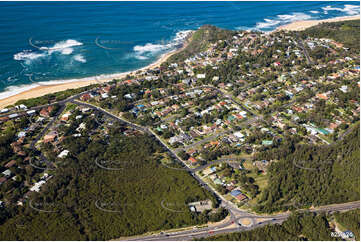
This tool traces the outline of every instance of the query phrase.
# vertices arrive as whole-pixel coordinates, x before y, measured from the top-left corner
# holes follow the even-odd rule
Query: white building
[[[40,187],[44,184],[47,183],[43,180],[40,181],[34,184],[34,186],[30,188],[30,192],[31,191],[39,192],[40,191]]]
[[[200,79],[205,78],[206,75],[204,74],[197,74],[196,77]]]
[[[69,151],[68,150],[64,150],[56,157],[61,158],[65,158],[69,153]]]

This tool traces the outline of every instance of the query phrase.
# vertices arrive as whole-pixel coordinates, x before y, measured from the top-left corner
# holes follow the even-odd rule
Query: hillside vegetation
[[[260,159],[275,159],[280,161],[272,164],[269,170],[268,186],[260,197],[260,204],[256,210],[263,212],[270,212],[314,206],[355,201],[359,200],[360,194],[360,128],[358,123],[350,134],[332,145],[328,146],[300,145],[295,145],[295,141],[291,139],[287,140],[283,145],[271,152],[264,152],[258,155]],[[320,38],[326,38],[333,39],[344,44],[344,46],[352,49],[352,51],[359,52],[360,46],[360,25],[358,20],[329,23],[324,23],[305,30],[300,33],[303,38],[310,36]],[[352,98],[359,101],[359,92],[353,96],[348,92],[347,98]],[[319,110],[319,112],[324,112],[324,110]]]
[[[209,25],[205,25],[200,27],[197,31],[193,33],[192,37],[188,40],[190,41],[185,49],[176,54],[172,55],[167,61],[169,63],[183,61],[189,57],[195,54],[205,50],[210,43],[215,43],[219,40],[225,41],[233,37],[234,31],[230,30],[222,29],[215,26]]]
[[[285,221],[284,223],[280,224],[269,225],[249,231],[239,232],[210,237],[205,238],[204,240],[211,241],[297,241],[301,240],[316,241],[334,241],[339,239],[331,236],[331,231],[330,226],[325,215],[317,215],[310,213],[302,213],[300,214],[294,214]]]
[[[301,32],[302,37],[312,36],[310,37],[325,38],[334,39],[335,41],[343,43],[345,47],[350,48],[359,52],[360,48],[360,20],[350,20],[352,21],[347,21],[327,23],[323,23],[319,25],[309,28]]]
[[[352,231],[355,236],[356,241],[359,241],[360,239],[360,209],[355,209],[357,210],[353,210],[342,213],[336,213],[335,216],[337,223],[338,223],[345,228],[351,231]]]
[[[159,164],[159,157],[164,151],[162,147],[149,136],[124,136],[121,128],[117,127],[111,130],[109,140],[102,139],[90,141],[90,137],[68,138],[64,142],[72,155],[64,159],[57,169],[54,177],[42,188],[42,192],[33,195],[23,207],[7,208],[0,216],[0,240],[107,240],[125,236],[140,234],[147,232],[205,223],[210,220],[217,221],[226,216],[226,212],[214,213],[204,212],[200,214],[191,213],[186,204],[193,201],[208,199],[215,201],[214,197],[200,186],[186,171],[169,169]],[[105,161],[111,162],[111,167],[120,167],[120,169],[110,170],[104,169],[97,165],[96,161],[100,162]]]
[[[359,200],[360,194],[360,128],[356,127],[347,137],[331,146],[320,147],[309,145],[294,145],[292,141],[287,142],[272,153],[266,152],[260,155],[260,158],[269,159],[278,159],[280,162],[272,163],[269,171],[269,175],[268,186],[263,193],[259,202],[258,211],[268,212],[314,206],[355,201]]]

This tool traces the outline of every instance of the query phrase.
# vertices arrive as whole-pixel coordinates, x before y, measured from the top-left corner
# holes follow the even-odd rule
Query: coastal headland
[[[5,98],[0,100],[0,109],[14,104],[18,101],[24,99],[39,97],[47,94],[62,91],[69,89],[73,89],[83,87],[101,82],[106,82],[110,81],[114,79],[120,79],[124,78],[129,74],[135,73],[135,72],[158,67],[169,58],[169,57],[187,47],[187,45],[191,40],[187,39],[181,48],[168,52],[164,54],[155,62],[149,65],[144,67],[137,70],[102,77],[102,76],[91,78],[85,78],[70,82],[68,81],[64,83],[60,84],[48,85],[40,85],[31,89],[25,91]],[[353,16],[341,17],[334,18],[321,20],[312,20],[298,21],[285,25],[278,27],[275,31],[279,31],[283,30],[288,31],[301,31],[305,29],[322,23],[329,22],[336,22],[350,20],[356,20],[361,18],[358,14],[357,16]]]

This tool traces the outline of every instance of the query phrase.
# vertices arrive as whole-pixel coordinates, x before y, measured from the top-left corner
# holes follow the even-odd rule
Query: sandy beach
[[[190,41],[191,40],[187,40],[183,47],[177,50],[163,54],[157,61],[147,66],[140,69],[124,73],[110,75],[106,77],[102,77],[86,78],[71,82],[66,82],[61,84],[47,85],[40,85],[31,89],[0,100],[0,108],[3,108],[9,105],[15,104],[18,100],[32,98],[42,96],[46,94],[62,91],[67,89],[83,87],[92,84],[111,81],[111,80],[124,78],[128,74],[135,73],[136,71],[148,69],[158,67],[172,55],[180,51],[187,46]],[[359,15],[355,16],[351,16],[334,18],[330,19],[320,20],[316,20],[298,21],[279,27],[271,32],[284,30],[289,31],[300,31],[324,22],[335,22],[349,20],[353,20],[360,19]]]
[[[42,96],[51,93],[53,93],[69,89],[74,89],[94,84],[101,82],[108,82],[114,79],[121,79],[125,77],[129,74],[135,73],[135,72],[154,68],[158,67],[164,62],[172,55],[184,49],[190,41],[190,39],[184,43],[183,47],[164,54],[155,62],[154,62],[149,65],[139,69],[132,71],[122,73],[118,74],[108,75],[105,77],[98,76],[98,77],[80,79],[76,81],[69,81],[61,84],[47,85],[40,85],[33,88],[14,95],[0,100],[0,108],[3,108],[7,106],[11,105],[15,103],[19,100],[33,98]]]
[[[321,23],[331,22],[335,22],[351,20],[359,20],[361,16],[357,15],[355,16],[340,17],[322,20],[312,20],[298,21],[285,25],[279,27],[274,31],[279,31],[283,30],[288,31],[301,31],[313,26],[317,25]]]

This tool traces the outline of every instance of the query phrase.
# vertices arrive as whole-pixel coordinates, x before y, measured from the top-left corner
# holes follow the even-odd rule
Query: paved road
[[[102,113],[107,116],[118,121],[127,125],[135,129],[137,129],[153,136],[169,151],[174,158],[181,163],[183,163],[183,162],[173,150],[168,147],[168,145],[163,142],[153,131],[146,127],[141,126],[130,122],[107,111],[97,106],[91,104],[73,100],[72,103],[85,106],[89,108],[97,110],[97,111]]]
[[[30,144],[30,149],[37,150],[35,146],[38,141],[47,133],[50,127],[52,127],[52,126],[57,119],[59,115],[63,112],[65,108],[65,104],[63,104],[59,109],[58,111],[52,119],[47,125],[36,137]],[[50,167],[50,168],[52,167],[52,163],[44,156],[42,152],[40,152],[40,159],[46,163],[48,168]]]
[[[242,104],[240,103],[236,100],[230,95],[226,94],[221,90],[218,88],[213,86],[203,85],[204,86],[200,86],[196,88],[193,89],[208,88],[215,90],[220,94],[225,97],[229,99],[233,102],[237,104],[239,106],[245,111],[249,113],[251,116],[255,116],[256,115]]]
[[[125,124],[135,129],[137,129],[146,133],[150,133],[148,129],[138,125],[130,122],[115,115],[97,106],[87,103],[81,102],[76,100],[72,100],[71,102],[78,105],[82,105],[89,108],[96,110],[113,119],[115,119],[120,122]]]
[[[190,173],[199,183],[202,186],[213,194],[221,202],[221,206],[227,209],[230,215],[230,219],[216,226],[206,227],[206,228],[183,231],[166,235],[165,234],[161,234],[149,236],[139,237],[135,240],[190,240],[194,238],[206,237],[212,235],[231,232],[248,230],[265,225],[266,224],[281,223],[286,220],[290,213],[284,213],[277,215],[263,216],[250,213],[239,209],[233,204],[224,199],[219,193],[202,181],[203,180],[194,173],[200,168],[191,169],[179,158],[175,152],[171,149],[153,132],[149,129],[130,122],[114,115],[107,111],[97,106],[74,100],[86,92],[78,94],[56,103],[62,105],[56,117],[64,110],[66,102],[71,102],[79,105],[83,105],[101,112],[110,117],[128,125],[134,128],[153,135],[178,161],[186,165],[184,169]],[[342,204],[325,206],[320,208],[312,209],[308,209],[309,211],[316,212],[323,212],[344,211],[352,209],[359,208],[360,203],[358,201],[353,203]],[[229,226],[237,222],[240,218],[267,218],[269,220],[260,224],[254,224],[249,227],[240,227],[234,224],[235,228],[229,228]],[[54,118],[32,143],[30,147],[34,147],[37,141],[44,135],[56,118]],[[55,104],[51,104],[35,107],[32,109],[38,109]],[[233,101],[242,107],[247,111],[253,115],[252,113],[234,100]],[[218,88],[210,87],[217,90],[223,94]],[[257,115],[253,120],[259,118]]]
[[[231,130],[226,130],[228,131],[225,131],[218,133],[212,135],[199,141],[193,143],[180,148],[176,148],[175,151],[178,152],[182,150],[186,150],[199,145],[205,143],[214,139],[218,137],[232,132]]]
[[[148,133],[155,137],[160,143],[163,146],[168,150],[172,157],[185,166],[184,170],[188,171],[198,182],[202,187],[210,192],[220,201],[222,201],[221,206],[228,208],[228,210],[232,218],[236,215],[232,214],[235,212],[240,213],[244,213],[244,212],[228,202],[221,197],[220,194],[203,181],[203,180],[194,173],[194,169],[191,169],[172,149],[159,138],[157,134],[156,134],[150,129],[132,123],[119,117],[114,115],[107,111],[101,108],[91,104],[85,103],[79,101],[73,100],[72,102],[79,105],[83,105],[90,108],[94,109],[116,120],[127,124],[134,128]],[[252,214],[248,213],[246,214],[250,215]]]
[[[239,209],[233,204],[223,198],[217,191],[210,187],[199,177],[194,172],[201,168],[192,169],[187,166],[184,169],[188,171],[199,183],[202,186],[213,194],[221,202],[221,206],[227,209],[230,215],[228,220],[218,225],[199,229],[194,229],[183,231],[167,234],[162,234],[140,237],[131,240],[189,240],[196,238],[205,237],[221,233],[226,233],[253,229],[268,224],[281,223],[289,217],[290,213],[284,213],[276,215],[263,216],[247,212]],[[93,105],[77,101],[73,101],[73,103],[86,106],[97,110],[112,118],[127,124],[134,128],[139,129],[145,132],[150,133],[180,162],[184,163],[174,152],[174,151],[167,146],[156,134],[147,128],[131,123],[128,121],[114,115],[105,110]],[[359,208],[359,201],[352,203],[342,204],[325,206],[320,208],[310,209],[303,209],[299,211],[325,212],[342,211]],[[256,218],[263,218],[268,220],[259,224],[252,224],[252,226],[246,227],[240,227],[235,225],[240,218],[252,218],[254,222]],[[235,227],[230,228],[231,224]]]
[[[191,229],[184,231],[170,233],[156,234],[148,236],[139,236],[135,238],[128,240],[165,240],[169,241],[174,240],[180,240],[185,241],[203,237],[207,237],[225,233],[238,232],[255,229],[267,225],[279,223],[280,224],[286,220],[292,213],[282,213],[282,214],[266,216],[250,215],[241,215],[234,217],[234,220],[230,219],[231,220],[225,222],[221,225],[213,226],[208,227],[199,229]],[[299,211],[308,211],[318,213],[324,212],[328,212],[345,211],[355,209],[360,207],[360,200],[355,202],[323,206],[318,208],[310,209],[304,209]],[[254,223],[248,227],[235,225],[229,226],[233,224],[232,221],[236,223],[242,218],[249,218]],[[268,220],[258,223],[254,222],[256,218],[263,218]]]
[[[229,164],[232,163],[237,163],[235,162],[231,162],[234,161],[239,161],[243,159],[247,159],[245,158],[222,158],[215,160],[206,164],[202,166],[200,166],[191,170],[194,172],[197,172],[206,168],[213,165],[220,163],[225,162]]]
[[[16,113],[20,116],[29,115],[25,112],[27,111],[32,110],[39,110],[43,108],[57,104],[61,105],[61,106],[66,104],[67,103],[80,97],[81,95],[92,92],[92,91],[96,91],[100,89],[100,87],[96,87],[87,91],[84,91],[80,93],[73,95],[63,100],[50,103],[51,104],[46,104],[33,107],[32,107],[25,111],[26,110],[23,110],[19,111],[14,113]],[[12,108],[10,111],[5,114],[1,114],[0,117],[7,117],[12,113],[10,112],[16,109],[14,108]]]
[[[302,40],[300,40],[299,35],[300,34],[296,33],[297,38],[297,42],[300,47],[303,51],[307,61],[307,64],[314,64],[311,59],[304,45]]]
[[[349,129],[339,136],[337,140],[341,140],[346,136],[351,133],[351,131],[356,127],[353,126],[352,125]],[[335,143],[334,141],[333,143]]]
[[[34,149],[36,143],[47,133],[49,129],[54,123],[57,119],[60,114],[64,111],[65,107],[64,103],[59,109],[58,111],[55,115],[50,121],[47,125],[38,135],[31,143],[30,146],[31,149]]]

